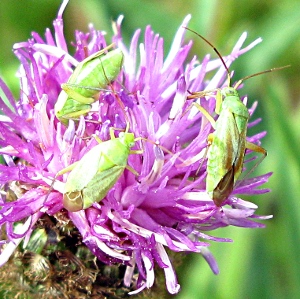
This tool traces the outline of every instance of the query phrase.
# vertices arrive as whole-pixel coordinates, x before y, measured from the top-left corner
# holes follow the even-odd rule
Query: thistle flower
[[[55,33],[54,37],[47,29],[44,39],[36,33],[32,33],[32,39],[14,45],[14,50],[21,63],[18,75],[20,79],[20,98],[16,101],[2,80],[0,86],[7,101],[1,98],[0,141],[6,164],[0,166],[1,199],[0,222],[5,236],[1,241],[0,266],[5,264],[22,241],[24,249],[30,242],[32,234],[45,216],[56,217],[55,229],[67,231],[64,235],[72,244],[72,253],[68,253],[68,259],[80,264],[73,256],[82,242],[98,260],[105,264],[125,265],[124,285],[132,290],[131,295],[153,286],[155,278],[154,266],[158,265],[165,273],[167,290],[174,295],[180,289],[173,266],[166,249],[176,252],[196,252],[202,254],[215,274],[219,272],[216,262],[208,249],[209,241],[228,242],[232,240],[207,235],[208,231],[230,225],[253,228],[264,227],[255,219],[266,219],[270,216],[255,216],[256,205],[237,197],[237,193],[251,195],[266,193],[268,189],[256,189],[268,180],[270,173],[254,178],[241,180],[221,208],[216,206],[205,191],[206,164],[203,155],[207,146],[207,135],[214,131],[204,115],[194,108],[190,109],[191,101],[186,99],[190,92],[216,89],[225,85],[226,72],[219,59],[211,61],[208,54],[200,63],[196,57],[187,62],[192,43],[184,44],[184,33],[191,16],[186,17],[177,32],[170,50],[164,60],[163,39],[153,32],[150,26],[146,27],[144,42],[138,44],[141,31],[137,29],[128,49],[122,40],[121,28],[122,16],[115,22],[113,42],[124,54],[124,66],[118,78],[104,90],[100,90],[99,100],[94,103],[91,111],[77,122],[70,120],[67,126],[59,122],[54,114],[54,106],[61,90],[61,84],[67,82],[75,65],[90,55],[107,46],[104,33],[90,26],[89,33],[75,32],[75,57],[69,55],[63,32],[63,12],[68,1],[64,1],[54,23]],[[142,150],[142,154],[130,155],[127,163],[139,173],[137,179],[127,168],[103,200],[80,212],[65,212],[62,202],[64,183],[68,177],[68,173],[56,179],[51,189],[50,187],[56,174],[64,168],[79,160],[98,143],[92,138],[85,138],[94,134],[102,140],[110,140],[109,127],[125,130],[128,120],[130,131],[137,137],[143,137],[144,141],[138,141],[134,149]],[[242,49],[246,36],[244,32],[228,57],[224,57],[227,67],[238,57],[248,51],[262,40],[258,39]],[[213,114],[215,106],[215,98],[213,94],[200,104]],[[265,132],[248,138],[248,141],[259,143]],[[205,80],[206,73],[217,70],[211,80]],[[96,277],[89,276],[91,285],[97,285]],[[77,233],[75,242],[70,241],[75,228]],[[68,221],[73,222],[74,228],[66,229]],[[249,110],[251,116],[256,108],[256,103]],[[248,127],[256,125],[260,120],[251,122]],[[71,248],[71,244],[65,243],[65,249]],[[66,290],[62,288],[61,293],[66,294]],[[192,161],[188,166],[184,161]]]

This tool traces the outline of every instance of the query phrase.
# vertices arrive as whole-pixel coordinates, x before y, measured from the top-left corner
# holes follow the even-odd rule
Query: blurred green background
[[[89,23],[93,23],[97,29],[105,29],[111,34],[111,21],[120,14],[124,14],[123,32],[128,42],[135,29],[151,24],[154,30],[165,38],[166,53],[174,34],[186,14],[192,13],[192,20],[188,27],[198,32],[214,43],[223,55],[228,54],[243,31],[248,31],[247,45],[258,37],[263,37],[263,43],[237,60],[232,67],[235,71],[235,79],[266,69],[291,64],[291,68],[250,79],[246,82],[242,92],[249,95],[249,101],[259,100],[259,106],[254,118],[263,117],[261,126],[249,131],[249,136],[261,130],[267,130],[268,134],[262,144],[268,151],[268,156],[256,170],[256,174],[262,174],[273,170],[274,174],[266,186],[272,189],[271,193],[257,196],[252,200],[259,205],[258,214],[274,214],[274,219],[265,222],[266,229],[225,228],[213,234],[234,239],[234,244],[212,244],[211,249],[217,260],[221,271],[218,276],[214,276],[201,256],[194,254],[187,257],[179,268],[179,279],[182,289],[175,299],[219,298],[300,298],[300,265],[298,252],[300,247],[300,206],[299,202],[300,164],[299,152],[300,122],[299,96],[300,88],[300,2],[293,0],[277,1],[259,0],[220,1],[214,0],[188,0],[184,1],[158,0],[145,1],[137,0],[89,0],[81,1],[71,0],[64,15],[65,27],[69,41],[73,40],[73,30],[78,29],[86,31]],[[53,29],[52,22],[55,18],[61,1],[55,0],[0,0],[0,47],[0,75],[13,90],[18,95],[18,80],[15,75],[19,63],[11,51],[13,43],[27,40],[33,30],[43,35],[46,27]],[[202,58],[205,53],[211,53],[215,57],[213,50],[196,36],[189,33],[188,37],[196,40],[192,52]]]

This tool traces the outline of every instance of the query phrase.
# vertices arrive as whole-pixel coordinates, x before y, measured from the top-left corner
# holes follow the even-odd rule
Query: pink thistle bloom
[[[51,190],[50,186],[56,173],[81,158],[98,143],[92,138],[88,139],[82,138],[96,134],[102,140],[109,140],[109,127],[126,128],[126,119],[129,119],[129,130],[137,137],[143,137],[159,143],[161,147],[146,141],[138,141],[133,149],[143,149],[143,154],[129,155],[128,164],[139,173],[137,179],[127,168],[103,200],[84,210],[67,214],[81,235],[82,241],[101,262],[108,264],[120,263],[126,266],[124,285],[128,287],[134,283],[136,293],[153,285],[155,279],[154,268],[156,263],[165,273],[167,290],[174,295],[180,289],[173,266],[165,248],[175,252],[196,252],[202,254],[216,275],[220,271],[208,248],[210,241],[228,242],[232,240],[208,236],[208,231],[231,225],[250,228],[265,227],[254,220],[271,218],[255,215],[257,206],[236,196],[262,194],[270,190],[257,188],[269,180],[270,173],[261,176],[240,181],[221,208],[217,208],[205,191],[206,163],[200,163],[207,144],[207,135],[214,131],[204,116],[196,109],[189,109],[191,101],[186,99],[190,91],[212,90],[226,85],[226,72],[219,59],[211,61],[208,54],[200,63],[196,57],[187,61],[192,42],[184,43],[185,28],[191,17],[186,17],[177,32],[169,52],[165,55],[163,38],[153,32],[150,26],[146,28],[144,41],[139,43],[141,30],[137,30],[133,36],[129,48],[123,43],[121,29],[122,16],[115,22],[113,42],[124,54],[124,65],[117,80],[100,93],[99,100],[94,103],[90,112],[78,122],[70,120],[67,127],[58,121],[54,113],[54,106],[61,91],[61,84],[67,82],[75,66],[86,57],[108,46],[104,33],[90,26],[88,33],[75,32],[75,53],[73,58],[69,53],[64,35],[62,14],[68,1],[64,2],[54,23],[55,35],[46,30],[45,39],[32,32],[32,39],[14,45],[14,50],[21,63],[18,75],[20,79],[20,97],[16,102],[5,83],[0,80],[0,86],[6,99],[1,98],[0,106],[3,113],[0,117],[0,153],[5,157],[6,165],[0,165],[1,201],[0,224],[5,227],[6,237],[1,242],[0,266],[6,263],[21,241],[28,242],[38,220],[45,214],[53,216],[63,209],[63,190],[68,174],[58,177]],[[243,48],[247,33],[243,33],[230,54],[224,58],[228,67],[237,58],[259,43],[260,39]],[[8,195],[8,189],[18,192],[12,187],[11,182],[17,182],[22,190],[21,194],[11,201]],[[215,97],[210,95],[202,105],[212,114],[215,107]],[[246,138],[251,142],[259,143],[265,132]],[[217,70],[211,80],[205,80],[206,73]],[[200,175],[191,180],[198,168],[201,164]],[[183,161],[194,161],[188,166],[179,166]],[[251,116],[256,108],[256,103],[249,110]],[[248,127],[254,126],[259,121],[252,121]],[[117,97],[126,108],[122,109]],[[174,154],[164,152],[164,147]]]

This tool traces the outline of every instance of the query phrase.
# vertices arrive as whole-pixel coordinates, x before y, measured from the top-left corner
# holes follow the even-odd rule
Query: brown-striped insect
[[[190,99],[199,98],[211,93],[216,92],[216,104],[215,113],[220,116],[215,120],[203,107],[196,103],[193,103],[211,123],[214,130],[208,137],[207,169],[206,186],[206,190],[209,195],[217,206],[221,206],[231,193],[243,169],[245,151],[247,148],[264,156],[259,160],[250,171],[251,173],[257,165],[266,157],[267,151],[257,144],[251,143],[246,140],[248,122],[250,115],[247,108],[241,100],[237,90],[243,81],[253,77],[259,75],[288,67],[288,66],[266,70],[246,77],[241,79],[232,87],[229,69],[227,68],[226,64],[218,50],[206,39],[191,29],[185,28],[194,33],[201,38],[212,47],[219,57],[227,72],[228,76],[228,86],[221,89],[217,89],[212,91],[204,91],[192,93],[189,97]]]

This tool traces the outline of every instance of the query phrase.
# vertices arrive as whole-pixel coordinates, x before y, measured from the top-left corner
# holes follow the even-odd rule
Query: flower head
[[[122,42],[121,17],[114,24],[115,35],[112,42],[124,53],[124,65],[116,80],[103,89],[87,114],[74,121],[70,119],[66,126],[57,119],[54,112],[54,106],[61,91],[61,84],[67,82],[73,70],[86,57],[108,46],[104,33],[90,26],[89,33],[75,32],[75,57],[70,56],[64,36],[62,15],[67,2],[65,0],[54,23],[55,33],[54,37],[47,29],[44,39],[34,32],[30,41],[15,44],[14,50],[21,63],[19,74],[21,87],[20,97],[16,102],[4,83],[0,80],[0,85],[7,100],[0,99],[1,109],[5,116],[1,116],[0,129],[1,154],[5,157],[6,165],[0,165],[1,200],[0,225],[6,225],[6,238],[1,241],[0,265],[4,265],[21,241],[28,242],[39,220],[45,215],[56,216],[63,211],[63,198],[64,188],[69,172],[65,173],[53,180],[57,173],[83,157],[98,144],[95,138],[87,138],[94,134],[104,141],[111,139],[110,128],[118,128],[115,133],[117,139],[121,130],[129,130],[137,139],[132,149],[140,152],[128,156],[128,165],[136,171],[138,175],[126,168],[102,200],[83,210],[65,213],[65,217],[71,221],[79,232],[81,240],[100,261],[107,264],[125,264],[124,284],[128,287],[134,284],[136,289],[133,293],[152,286],[154,282],[154,268],[156,264],[164,271],[168,291],[173,294],[178,292],[180,287],[166,248],[176,252],[197,252],[203,255],[216,275],[219,271],[216,263],[208,249],[209,241],[232,241],[211,236],[206,232],[229,225],[254,228],[264,226],[252,220],[269,218],[255,215],[256,205],[241,199],[236,194],[261,194],[269,190],[257,188],[267,181],[270,174],[239,181],[232,192],[220,208],[216,206],[205,190],[207,135],[215,130],[205,116],[194,107],[190,109],[192,101],[187,99],[191,92],[213,90],[226,84],[226,72],[220,60],[211,60],[208,54],[200,64],[196,57],[187,62],[192,43],[184,43],[184,36],[190,16],[186,17],[176,33],[172,46],[165,58],[163,39],[153,32],[150,26],[146,27],[144,42],[139,44],[140,30],[135,31],[129,48]],[[246,36],[245,32],[238,41],[231,54],[224,58],[228,67],[232,61],[255,46],[260,39],[242,49]],[[216,106],[215,93],[201,100],[201,105],[212,115]],[[259,134],[246,139],[256,144],[266,133]],[[205,80],[206,73],[218,69],[212,80]],[[88,172],[91,164],[99,162],[92,159],[84,169],[83,175]],[[101,182],[95,183],[94,192],[100,189]],[[251,115],[257,107],[255,103],[249,110]],[[258,121],[253,121],[249,126],[255,125]]]

